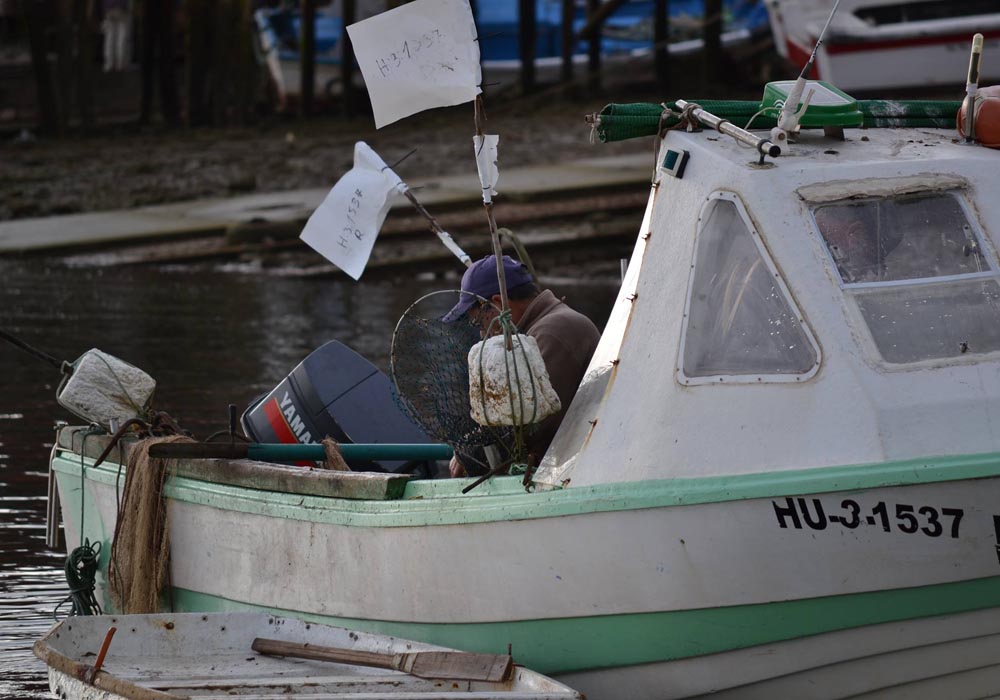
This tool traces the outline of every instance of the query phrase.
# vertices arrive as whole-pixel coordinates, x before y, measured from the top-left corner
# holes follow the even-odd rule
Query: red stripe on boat
[[[912,47],[957,44],[966,45],[970,44],[970,36],[966,33],[932,36],[920,36],[872,41],[861,40],[849,43],[833,43],[828,40],[823,44],[829,55],[842,54]],[[1000,30],[983,31],[984,39],[992,39],[1000,37]],[[801,61],[804,66],[805,61]]]
[[[806,49],[789,39],[786,42],[789,60],[800,68],[804,67],[811,55],[811,49]],[[815,64],[811,73],[810,78],[816,80],[820,79],[819,66]]]

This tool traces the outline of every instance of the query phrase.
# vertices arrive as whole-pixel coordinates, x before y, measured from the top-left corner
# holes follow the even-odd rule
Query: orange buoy
[[[976,141],[987,147],[994,148],[1000,148],[1000,86],[990,86],[978,89],[975,99],[974,116],[974,133]],[[957,127],[960,135],[965,138],[965,115],[966,111],[964,102],[957,115]]]

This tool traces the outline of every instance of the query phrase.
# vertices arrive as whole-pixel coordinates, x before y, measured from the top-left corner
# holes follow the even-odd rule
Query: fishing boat
[[[918,88],[961,84],[966,61],[968,37],[975,32],[983,33],[989,49],[1000,48],[1000,13],[994,3],[975,0],[912,0],[908,2],[893,0],[844,0],[818,54],[816,76],[849,92],[876,91],[897,88]],[[835,0],[766,0],[775,47],[783,57],[800,68],[805,64]],[[984,66],[984,79],[1000,80],[1000,66]]]
[[[162,604],[178,611],[264,611],[482,653],[501,653],[509,647],[528,665],[596,698],[777,697],[979,698],[1000,688],[1000,427],[995,407],[1000,394],[1000,187],[996,178],[1000,153],[954,131],[959,102],[858,101],[827,82],[808,81],[769,83],[759,103],[670,101],[660,105],[610,105],[592,120],[601,141],[645,135],[657,140],[649,199],[617,300],[586,374],[538,471],[492,478],[473,488],[470,480],[298,470],[254,462],[182,459],[164,483],[171,566]],[[99,542],[106,553],[118,526],[123,457],[94,465],[109,439],[82,428],[63,428],[51,460],[68,543]],[[96,580],[99,599],[111,606],[104,553]]]
[[[278,94],[283,98],[297,95],[300,88],[300,22],[298,10],[289,8],[256,10],[254,17],[259,51]],[[509,86],[517,80],[520,68],[518,5],[514,1],[479,3],[476,16],[485,78],[491,87]],[[650,60],[653,43],[653,2],[649,0],[629,0],[609,16],[602,27],[601,50],[604,61],[620,66]],[[316,94],[333,95],[340,93],[343,24],[339,4],[334,2],[326,11],[316,14]],[[536,78],[543,83],[559,80],[562,67],[562,0],[542,0],[536,3],[536,33],[535,60]],[[722,43],[726,46],[735,46],[767,32],[768,18],[765,8],[756,0],[724,0]],[[670,54],[675,55],[691,54],[702,49],[703,3],[699,0],[674,0],[670,5]],[[369,17],[386,9],[384,0],[371,0],[358,4],[357,19]],[[573,62],[580,70],[588,63],[588,42],[581,41],[574,47]],[[573,23],[575,33],[586,25],[586,4],[577,2]]]
[[[34,646],[34,653],[48,665],[51,691],[65,700],[168,700],[193,697],[206,698],[248,697],[381,699],[399,697],[427,700],[478,698],[538,700],[581,698],[578,693],[537,673],[511,664],[510,656],[470,654],[381,635],[368,634],[260,613],[109,615],[70,618],[59,623]]]

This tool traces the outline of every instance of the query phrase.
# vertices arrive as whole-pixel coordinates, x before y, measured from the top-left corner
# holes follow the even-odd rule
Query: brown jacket
[[[532,300],[519,320],[518,331],[535,338],[554,389],[559,397],[562,407],[560,412],[544,420],[528,438],[527,447],[534,464],[538,463],[550,444],[574,396],[600,338],[600,333],[593,322],[561,301],[549,290],[545,290]]]

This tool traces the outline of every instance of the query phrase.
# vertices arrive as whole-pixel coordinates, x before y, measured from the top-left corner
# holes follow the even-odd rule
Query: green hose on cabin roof
[[[955,126],[957,113],[961,105],[961,101],[905,100],[858,100],[858,108],[864,116],[864,128],[914,127],[935,128],[951,128]],[[606,143],[656,134],[661,125],[662,105],[651,103],[634,103],[618,104],[612,103],[603,108],[595,119],[594,130],[600,141]],[[744,128],[753,117],[752,129],[769,129],[776,126],[776,116],[771,112],[757,113],[761,111],[760,103],[752,101],[714,100],[691,100],[709,112]],[[671,128],[681,123],[678,116],[667,116],[663,121],[662,128]],[[671,101],[668,106],[679,112]]]

